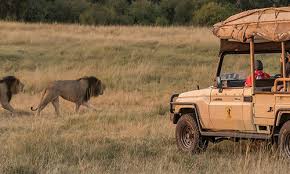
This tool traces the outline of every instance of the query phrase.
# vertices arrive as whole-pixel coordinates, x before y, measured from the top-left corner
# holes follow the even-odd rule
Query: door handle
[[[269,107],[269,110],[266,112],[273,112],[273,107]]]
[[[242,99],[238,98],[234,98],[235,101],[240,101]]]

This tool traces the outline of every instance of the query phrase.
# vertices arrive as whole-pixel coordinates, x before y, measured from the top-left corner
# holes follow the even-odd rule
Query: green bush
[[[155,22],[156,17],[157,19],[158,10],[156,5],[146,0],[139,0],[141,1],[136,1],[131,4],[129,11],[129,15],[132,17],[134,24],[147,25],[154,24]]]
[[[201,7],[200,9],[193,13],[193,23],[199,25],[212,25],[216,23],[226,19],[228,17],[234,14],[238,11],[236,8],[229,4],[223,5],[220,4],[215,2],[209,2]]]
[[[162,0],[160,4],[160,10],[163,17],[166,18],[169,23],[169,24],[173,24],[174,23],[175,13],[175,9],[178,3],[178,0]]]
[[[67,1],[61,0],[56,0],[52,1],[48,1],[47,3],[48,9],[48,13],[46,16],[46,21],[51,22],[56,22],[54,21],[60,22],[64,22],[75,23],[79,22],[79,17],[85,10],[89,10],[90,4],[85,0],[65,0]]]
[[[130,5],[128,1],[126,0],[117,0],[119,1],[114,0],[110,0],[106,2],[106,4],[107,14],[109,18],[109,24],[116,24],[121,25],[121,24],[125,25],[132,24],[133,22],[132,18],[129,15],[129,9]]]
[[[82,13],[80,14],[79,19],[80,23],[83,24],[94,25],[96,24],[95,17],[96,19],[96,14],[94,8],[90,8],[88,9]]]
[[[169,21],[164,17],[157,17],[155,24],[156,25],[161,26],[165,26],[169,25]]]
[[[22,18],[24,21],[35,22],[40,21],[44,21],[47,13],[46,5],[46,1],[44,0],[27,0],[22,12],[21,13]]]
[[[81,14],[79,18],[81,24],[96,25],[105,25],[109,23],[108,14],[108,13],[105,8],[96,6],[92,6]]]
[[[194,6],[191,0],[183,0],[185,1],[180,1],[175,8],[174,23],[179,24],[188,24],[190,23],[192,19],[193,7]]]

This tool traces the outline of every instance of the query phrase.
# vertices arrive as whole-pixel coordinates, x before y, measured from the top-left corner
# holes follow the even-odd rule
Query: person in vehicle
[[[286,66],[289,61],[289,53],[284,59]],[[281,64],[282,66],[283,61],[283,59],[281,55],[280,62]],[[280,72],[283,72],[283,68],[281,65],[281,69]]]
[[[286,87],[287,85],[286,91],[284,89],[284,85],[278,85],[277,87],[277,91],[282,92],[286,92],[287,91],[288,93],[290,90],[290,85],[289,80],[286,84]],[[287,61],[285,67],[286,73],[285,71],[286,77],[286,78],[290,78],[290,62]]]
[[[286,78],[289,78],[290,76],[290,64],[289,60],[290,56],[288,53],[287,55],[284,59],[285,63],[285,72]],[[284,85],[282,84],[277,86],[277,91],[282,92],[284,92]],[[287,82],[287,91],[289,91],[289,82]],[[280,59],[281,64],[282,64],[283,60],[282,56]],[[283,71],[283,67],[281,66],[281,72]]]
[[[263,64],[261,60],[255,60],[255,70],[254,75],[255,73],[255,77],[258,81],[258,79],[269,79],[270,77],[270,75],[264,72],[263,69]],[[251,87],[252,85],[252,76],[250,76],[252,75],[248,76],[245,82],[245,86],[247,87]]]

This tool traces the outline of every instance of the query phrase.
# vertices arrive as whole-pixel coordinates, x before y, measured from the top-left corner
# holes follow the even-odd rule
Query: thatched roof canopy
[[[257,42],[279,42],[286,41],[290,40],[290,7],[282,7],[280,8],[268,8],[251,10],[240,13],[232,16],[222,22],[218,23],[214,25],[213,33],[221,39],[226,39],[235,40],[241,42],[248,42],[250,37],[254,37]]]

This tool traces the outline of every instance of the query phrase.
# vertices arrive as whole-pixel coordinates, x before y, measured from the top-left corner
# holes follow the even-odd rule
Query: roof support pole
[[[283,42],[285,41],[281,42],[281,45],[282,49],[281,47],[282,53],[281,52],[282,61],[282,65],[283,69],[282,67],[283,73],[283,78],[287,78],[286,75],[286,66],[285,65],[286,61],[285,63],[286,58],[285,60],[286,55],[285,50],[285,42]],[[287,82],[283,81],[283,86],[285,90],[286,88],[286,83]]]
[[[282,59],[283,73],[283,77],[286,78],[286,74],[285,61],[286,54],[285,51],[285,42],[281,42],[281,48],[282,46],[281,50],[282,48],[282,54],[281,52],[282,56],[281,54]]]
[[[251,73],[252,79],[251,77],[252,81],[252,94],[254,94],[255,90],[255,79],[256,81],[255,72],[255,55],[254,42],[254,38],[253,36],[250,40],[250,51],[251,67]]]
[[[224,59],[224,53],[221,53],[219,56],[218,69],[217,67],[216,77],[219,77],[220,75],[221,70],[223,61]]]

